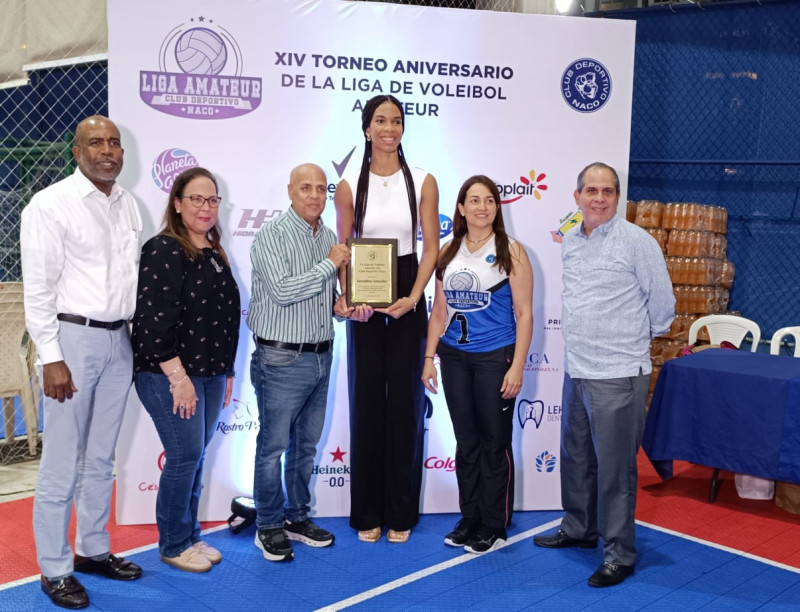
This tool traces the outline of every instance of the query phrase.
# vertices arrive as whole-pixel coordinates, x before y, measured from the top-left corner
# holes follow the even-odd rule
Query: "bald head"
[[[291,171],[288,192],[292,207],[299,216],[316,230],[318,221],[324,210],[327,198],[327,180],[324,171],[316,164],[306,163],[298,166]]]
[[[72,152],[82,174],[94,184],[97,189],[109,196],[111,189],[123,166],[123,150],[121,144],[120,132],[114,123],[106,117],[95,115],[82,120],[78,125],[75,132],[75,143]]]
[[[101,115],[94,115],[81,120],[78,124],[75,131],[75,140],[78,141],[86,137],[86,135],[96,128],[103,127],[108,127],[116,132],[117,136],[119,136],[119,131],[113,121]]]
[[[290,174],[290,184],[294,184],[301,179],[310,175],[316,175],[317,178],[322,177],[322,181],[326,183],[326,176],[322,168],[315,164],[311,163],[306,163],[298,166],[293,169]]]

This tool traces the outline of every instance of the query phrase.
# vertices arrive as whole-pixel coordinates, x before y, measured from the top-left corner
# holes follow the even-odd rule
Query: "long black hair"
[[[367,101],[362,111],[362,131],[365,137],[364,155],[358,180],[354,202],[354,222],[355,236],[360,237],[363,231],[363,227],[366,210],[368,195],[370,166],[372,158],[372,143],[366,136],[366,131],[369,127],[376,110],[382,103],[391,102],[400,110],[401,124],[404,131],[404,113],[402,103],[392,95],[378,95]],[[414,182],[400,143],[397,150],[407,190],[412,222],[412,243],[416,248],[417,220],[417,203]]]
[[[484,185],[491,193],[495,200],[496,208],[496,214],[492,226],[495,237],[496,260],[494,264],[508,275],[512,274],[513,264],[509,244],[509,239],[506,233],[502,213],[502,206],[499,191],[495,182],[485,175],[476,175],[467,179],[462,185],[458,193],[456,206],[453,218],[453,238],[446,250],[439,257],[435,273],[438,280],[442,280],[446,268],[458,252],[463,238],[467,233],[468,229],[466,220],[459,210],[458,205],[465,204],[467,192],[473,185],[478,184]]]

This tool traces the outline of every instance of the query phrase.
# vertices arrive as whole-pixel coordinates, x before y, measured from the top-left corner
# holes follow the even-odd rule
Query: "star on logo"
[[[344,464],[343,456],[348,453],[346,451],[342,451],[338,445],[337,446],[337,450],[332,452],[330,450],[329,452],[333,457],[332,461],[340,461]]]

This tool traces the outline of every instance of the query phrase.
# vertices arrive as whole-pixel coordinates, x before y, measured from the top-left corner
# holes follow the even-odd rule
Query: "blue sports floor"
[[[360,543],[345,518],[317,519],[338,536],[332,548],[315,549],[294,542],[295,560],[286,564],[266,561],[253,543],[254,527],[235,535],[225,527],[206,533],[205,540],[222,551],[225,559],[207,574],[186,574],[160,563],[155,546],[125,553],[144,568],[144,578],[131,583],[116,582],[89,575],[79,575],[91,597],[91,610],[123,611],[278,610],[304,611],[348,609],[390,611],[534,610],[551,611],[592,610],[645,610],[674,611],[703,610],[800,610],[800,572],[640,524],[636,527],[639,556],[636,573],[620,586],[604,589],[590,588],[585,581],[602,560],[600,549],[547,550],[532,545],[532,535],[558,526],[561,512],[516,512],[506,547],[480,557],[443,545],[443,537],[458,519],[455,515],[424,515],[407,544],[389,544],[384,537],[376,544]],[[40,590],[38,577],[0,586],[0,611],[57,610]]]

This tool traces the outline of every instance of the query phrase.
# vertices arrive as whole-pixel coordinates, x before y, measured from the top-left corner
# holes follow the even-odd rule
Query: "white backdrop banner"
[[[250,246],[256,230],[289,207],[286,188],[290,169],[303,162],[315,162],[327,172],[330,197],[323,221],[335,228],[333,192],[343,173],[359,165],[363,154],[359,115],[364,102],[378,93],[392,93],[404,103],[406,126],[403,143],[409,163],[432,172],[440,187],[441,243],[449,239],[458,189],[465,178],[480,172],[493,178],[501,189],[507,231],[526,246],[534,268],[534,332],[515,415],[516,509],[559,508],[559,440],[562,369],[560,236],[580,221],[572,195],[578,170],[598,159],[624,171],[628,166],[635,24],[629,21],[574,18],[328,0],[142,1],[109,0],[109,112],[122,131],[127,156],[120,182],[134,192],[142,205],[146,238],[159,231],[168,191],[177,173],[199,164],[217,174],[224,203],[219,217],[242,297],[242,330],[233,400],[222,416],[206,456],[201,519],[225,520],[234,495],[251,495],[258,413],[248,369],[253,343],[244,321],[250,293]],[[151,420],[132,391],[117,452],[117,523],[152,523],[163,452]],[[319,445],[312,480],[316,516],[346,516],[349,512],[349,440],[344,325],[338,324],[325,430]],[[426,426],[422,512],[458,512],[458,497],[454,469],[455,441],[442,393],[432,396]]]

